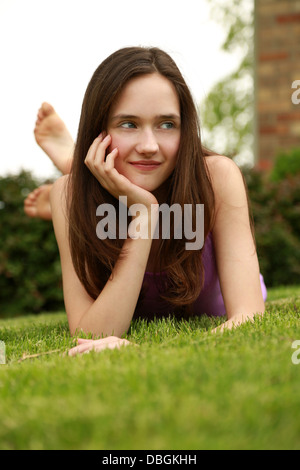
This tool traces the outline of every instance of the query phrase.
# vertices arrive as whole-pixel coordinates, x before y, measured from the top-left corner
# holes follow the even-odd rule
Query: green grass
[[[140,346],[105,351],[71,358],[64,353],[73,345],[64,313],[23,317],[0,321],[0,339],[6,343],[6,365],[0,365],[0,449],[81,449],[128,450],[147,449],[151,450],[206,449],[300,449],[300,366],[292,363],[292,342],[300,339],[300,287],[270,289],[266,315],[262,319],[215,336],[209,332],[219,321],[206,318],[188,321],[163,320],[149,323],[139,322],[134,323],[127,338]]]

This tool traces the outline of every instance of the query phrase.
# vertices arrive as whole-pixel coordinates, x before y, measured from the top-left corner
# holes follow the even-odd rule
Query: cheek
[[[115,135],[111,134],[112,140],[111,144],[109,147],[108,152],[111,152],[114,148],[118,148],[118,159],[122,158],[124,155],[124,158],[129,151],[130,149],[129,141],[128,143],[127,140],[118,136],[113,136]]]
[[[130,147],[127,142],[126,144],[126,138],[125,140],[117,136],[113,136],[111,133],[112,139],[112,140],[111,144],[108,149],[108,153],[110,153],[114,148],[118,148],[118,156],[116,157],[114,166],[119,173],[124,174],[124,161],[129,154],[130,152]]]
[[[112,139],[111,142],[111,143],[107,150],[108,153],[112,152],[113,149],[117,147],[119,148],[119,143],[117,138],[116,138],[111,134],[110,134]]]
[[[170,160],[174,161],[174,163],[176,162],[178,154],[180,143],[180,139],[177,140],[169,143],[168,148],[166,148],[166,151],[168,155]]]

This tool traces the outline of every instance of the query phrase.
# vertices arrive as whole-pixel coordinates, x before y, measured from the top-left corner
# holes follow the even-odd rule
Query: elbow
[[[108,325],[90,325],[84,321],[84,319],[76,324],[71,324],[69,321],[69,328],[71,337],[78,337],[82,335],[91,337],[92,339],[97,338],[103,338],[112,336],[116,337],[121,338],[128,332],[129,326],[126,328],[119,327],[115,327]]]
[[[77,337],[81,334],[99,338],[111,336],[119,337],[120,338],[125,335],[130,327],[132,316],[122,317],[119,313],[114,310],[109,310],[107,307],[98,305],[94,302],[89,305],[86,310],[79,312],[75,315],[70,312],[72,311],[67,312],[70,334]]]

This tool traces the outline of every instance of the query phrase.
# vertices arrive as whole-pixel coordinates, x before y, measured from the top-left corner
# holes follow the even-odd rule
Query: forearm
[[[98,297],[88,310],[83,314],[76,328],[77,332],[81,330],[86,333],[91,333],[96,336],[108,336],[113,335],[119,337],[126,332],[130,325],[140,292],[147,264],[152,242],[151,238],[147,239],[132,239],[128,238],[125,242],[119,259],[117,262],[110,278]]]

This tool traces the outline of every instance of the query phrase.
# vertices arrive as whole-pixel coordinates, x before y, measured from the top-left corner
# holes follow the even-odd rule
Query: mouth
[[[161,163],[153,160],[148,160],[150,161],[139,161],[129,162],[133,167],[140,170],[149,171],[156,169],[161,165]]]

